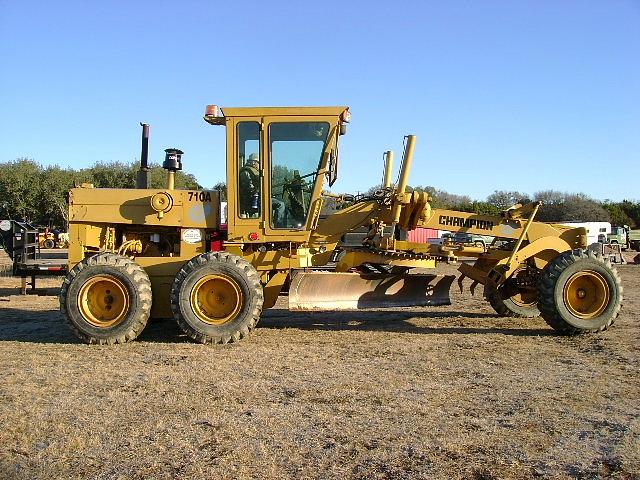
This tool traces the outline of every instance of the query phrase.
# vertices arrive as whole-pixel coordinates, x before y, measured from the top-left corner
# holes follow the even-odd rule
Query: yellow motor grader
[[[552,328],[567,334],[602,331],[613,323],[621,308],[622,292],[619,276],[609,261],[587,250],[586,230],[534,221],[540,204],[516,205],[495,216],[431,208],[429,194],[407,189],[416,136],[407,136],[397,185],[391,183],[393,154],[387,151],[383,187],[368,197],[340,197],[349,205],[327,216],[321,215],[324,203],[337,196],[322,190],[325,183],[332,186],[338,175],[338,144],[351,118],[348,107],[305,107],[221,108],[210,105],[203,119],[211,125],[226,127],[227,203],[216,190],[175,190],[175,172],[182,168],[182,151],[168,148],[163,166],[167,171],[166,189],[146,188],[148,125],[143,125],[141,168],[136,189],[95,189],[90,183],[71,190],[69,210],[69,272],[60,291],[60,308],[77,337],[89,343],[120,343],[136,339],[151,317],[173,317],[188,336],[202,343],[237,342],[255,327],[263,309],[273,307],[279,295],[287,294],[290,310],[322,310],[450,304],[449,291],[455,276],[436,274],[437,264],[455,262],[458,256],[476,257],[474,264],[460,263],[460,287],[465,276],[472,280],[472,289],[482,283],[486,298],[499,315],[530,317],[541,315]],[[403,241],[400,232],[423,227],[495,237],[497,241],[490,248],[449,244],[435,245]],[[361,245],[344,246],[340,238],[365,226],[367,232]]]

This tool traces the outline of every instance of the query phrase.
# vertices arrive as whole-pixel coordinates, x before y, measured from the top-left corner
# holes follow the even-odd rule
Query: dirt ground
[[[56,296],[16,296],[17,278],[0,278],[0,478],[24,479],[79,478],[112,479],[308,478],[341,479],[467,478],[476,479],[529,478],[640,478],[640,325],[640,266],[619,266],[625,290],[624,311],[610,331],[582,337],[558,337],[541,319],[517,320],[497,317],[479,295],[453,293],[453,306],[340,313],[291,313],[281,307],[266,312],[257,330],[241,343],[220,347],[190,343],[169,320],[152,322],[136,342],[120,346],[89,346],[78,343],[60,318]],[[61,281],[51,278],[42,282],[54,295]]]

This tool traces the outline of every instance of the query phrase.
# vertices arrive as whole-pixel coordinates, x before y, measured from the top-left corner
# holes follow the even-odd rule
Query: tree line
[[[473,199],[466,195],[453,194],[443,190],[439,190],[431,186],[414,186],[407,189],[427,192],[432,198],[432,208],[449,209],[488,215],[498,215],[504,210],[518,203],[527,203],[533,201],[542,201],[541,206],[536,217],[537,220],[545,222],[582,222],[601,221],[610,222],[614,225],[628,225],[632,228],[640,228],[640,202],[632,200],[624,200],[620,202],[615,202],[608,200],[601,201],[594,199],[583,193],[571,193],[552,190],[545,190],[537,192],[531,195],[517,191],[496,190],[483,201]],[[371,195],[382,187],[378,185],[369,189],[365,195]]]
[[[26,220],[36,225],[66,229],[68,205],[68,190],[83,183],[92,183],[95,187],[112,188],[135,188],[138,162],[98,162],[87,168],[77,169],[54,166],[43,166],[32,159],[20,158],[13,161],[0,163],[0,219],[7,218]],[[434,208],[451,209],[482,214],[495,215],[515,204],[532,201],[543,201],[537,220],[553,222],[588,221],[607,221],[617,225],[628,225],[634,228],[640,228],[640,202],[633,200],[624,200],[620,202],[595,200],[582,193],[570,193],[551,190],[540,191],[530,195],[517,191],[495,191],[484,200],[473,199],[467,195],[454,194],[431,186],[416,186],[412,189],[428,192],[433,199],[432,204]],[[166,180],[166,173],[159,164],[150,164],[150,188],[164,188]],[[203,189],[194,175],[176,171],[176,188]],[[226,201],[226,186],[224,182],[220,182],[213,186]],[[323,213],[329,213],[340,206],[330,198]],[[376,185],[365,192],[365,196],[373,195],[382,186]]]
[[[32,159],[21,158],[0,164],[0,219],[14,219],[25,220],[37,226],[56,227],[66,231],[68,210],[68,190],[83,183],[92,183],[95,187],[118,188],[135,188],[137,172],[140,165],[136,162],[129,163],[115,162],[97,162],[91,167],[79,169],[63,168],[56,165],[45,167]],[[163,188],[166,184],[166,171],[157,164],[150,164],[150,188]],[[202,189],[194,175],[178,171],[175,180],[176,188]]]

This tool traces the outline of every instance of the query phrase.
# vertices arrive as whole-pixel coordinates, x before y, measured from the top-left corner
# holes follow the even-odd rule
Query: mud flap
[[[456,275],[405,274],[401,275],[324,272],[299,272],[292,279],[289,291],[289,310],[351,310],[367,308],[451,305],[449,292]]]

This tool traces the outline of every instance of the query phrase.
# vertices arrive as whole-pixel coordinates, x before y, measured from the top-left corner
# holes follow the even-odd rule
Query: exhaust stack
[[[142,131],[140,168],[137,174],[136,183],[136,188],[141,189],[149,189],[149,178],[148,155],[149,129],[149,124],[143,123],[141,121]]]

